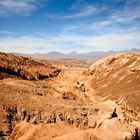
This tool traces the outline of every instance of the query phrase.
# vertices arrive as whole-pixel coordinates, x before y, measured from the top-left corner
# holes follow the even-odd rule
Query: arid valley
[[[46,140],[122,140],[138,140],[140,135],[140,67],[140,52],[134,52],[120,53],[108,56],[95,61],[79,60],[66,60],[40,59],[30,58],[3,53],[1,51],[0,56],[0,131],[0,140]]]
[[[140,0],[0,0],[0,140],[140,140]]]

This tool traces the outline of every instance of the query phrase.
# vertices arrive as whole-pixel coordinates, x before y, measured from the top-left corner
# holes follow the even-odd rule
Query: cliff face
[[[59,75],[57,74],[61,71],[57,69],[50,64],[45,65],[41,63],[26,57],[18,56],[13,55],[4,53],[0,53],[0,79],[3,79],[9,77],[21,77],[22,79],[31,80],[43,79],[54,76]]]

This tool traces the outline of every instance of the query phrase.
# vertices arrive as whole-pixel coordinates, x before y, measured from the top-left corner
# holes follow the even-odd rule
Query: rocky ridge
[[[119,54],[107,57],[96,62],[92,65],[90,66],[88,70],[83,73],[83,77],[81,79],[81,83],[84,83],[84,85],[88,90],[93,91],[92,94],[101,97],[102,100],[107,99],[118,99],[124,97],[125,97],[128,103],[132,106],[138,110],[140,110],[140,104],[139,102],[140,98],[139,94],[140,88],[140,53],[123,53]]]
[[[49,63],[45,65],[42,63],[36,61],[32,59],[26,57],[11,55],[13,54],[8,54],[0,52],[0,78],[3,79],[7,77],[12,77],[14,76],[23,78],[21,79],[31,80],[44,79],[49,77],[56,76],[60,73],[59,72],[61,71],[54,67],[50,64]]]

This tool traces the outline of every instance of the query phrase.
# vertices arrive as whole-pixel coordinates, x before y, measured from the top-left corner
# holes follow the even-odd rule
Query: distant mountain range
[[[96,60],[104,57],[107,56],[118,53],[125,52],[140,52],[140,49],[135,49],[134,47],[134,49],[123,51],[95,51],[84,53],[73,52],[67,53],[69,54],[54,51],[47,53],[42,54],[40,53],[29,54],[17,53],[13,53],[11,54],[25,56],[36,58],[45,59],[47,58],[48,59],[96,59]]]

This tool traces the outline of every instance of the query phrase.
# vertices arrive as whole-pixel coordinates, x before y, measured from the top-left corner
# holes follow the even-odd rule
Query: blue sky
[[[46,53],[52,51],[56,51],[63,52],[67,53],[73,51],[82,52],[97,51],[120,50],[128,50],[134,48],[140,49],[140,0],[0,0],[0,51],[9,52],[32,53]]]

